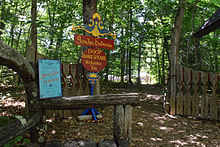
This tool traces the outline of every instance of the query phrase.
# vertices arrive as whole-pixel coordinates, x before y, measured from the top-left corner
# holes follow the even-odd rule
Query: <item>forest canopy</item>
[[[130,72],[132,78],[135,79],[138,73],[152,77],[155,81],[149,81],[163,84],[166,80],[169,64],[169,59],[171,32],[178,6],[178,1],[170,0],[127,0],[123,1],[119,0],[101,0],[97,2],[97,11],[100,15],[104,24],[104,28],[108,29],[117,34],[115,41],[115,49],[112,51],[104,50],[108,56],[108,70],[101,71],[103,75],[112,75],[126,78]],[[60,59],[64,63],[80,63],[81,47],[74,44],[74,34],[84,34],[81,30],[75,32],[71,29],[73,25],[83,24],[83,4],[82,0],[48,0],[37,0],[37,17],[36,21],[37,29],[37,51],[48,58],[53,59]],[[195,69],[203,71],[219,71],[220,57],[220,30],[218,29],[205,36],[199,40],[193,37],[193,33],[197,31],[204,23],[220,6],[219,0],[188,0],[185,6],[185,12],[180,40],[179,56],[178,60],[183,65]],[[31,1],[27,0],[0,0],[1,34],[1,40],[24,55],[26,50],[31,42],[30,36],[31,26]],[[112,39],[106,36],[105,39]]]

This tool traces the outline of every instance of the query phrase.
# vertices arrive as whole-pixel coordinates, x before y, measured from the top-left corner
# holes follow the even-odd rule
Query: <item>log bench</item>
[[[139,100],[139,94],[135,93],[128,93],[124,94],[116,94],[85,96],[62,97],[57,98],[53,98],[40,100],[40,107],[42,112],[47,109],[58,110],[58,109],[63,110],[83,109],[90,108],[101,108],[110,106],[114,106],[113,134],[115,143],[119,146],[130,146],[130,143],[132,135],[131,127],[132,117],[132,110],[133,106],[137,106],[140,105]],[[40,123],[42,123],[41,118],[42,120],[42,113],[35,113],[35,114],[25,119],[27,123],[22,124],[20,120],[14,120],[4,127],[0,128],[0,146],[4,145],[8,141],[23,133],[29,129],[35,126]]]
[[[137,106],[140,105],[139,100],[139,95],[136,93],[127,93],[125,94],[111,94],[105,95],[81,96],[65,97],[49,99],[40,100],[41,107],[43,110],[50,109],[59,110],[57,109],[64,110],[82,109],[91,108],[101,108],[109,106],[114,106],[113,134],[115,143],[119,146],[130,146],[130,144],[132,133],[131,129],[132,115],[132,110],[133,106]]]

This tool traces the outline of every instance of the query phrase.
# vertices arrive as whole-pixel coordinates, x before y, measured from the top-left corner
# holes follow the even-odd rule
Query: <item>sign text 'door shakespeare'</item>
[[[96,72],[101,71],[105,66],[107,62],[106,56],[104,52],[102,50],[95,48],[90,48],[86,50],[82,55],[82,58],[81,56],[83,66],[89,71]]]
[[[79,45],[93,47],[108,49],[109,49],[113,50],[114,48],[114,40],[100,38],[89,36],[75,34],[74,37],[74,43],[75,45]]]

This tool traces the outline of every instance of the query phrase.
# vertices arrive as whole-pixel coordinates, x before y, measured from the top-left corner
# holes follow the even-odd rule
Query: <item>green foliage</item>
[[[25,146],[29,144],[30,144],[30,139],[26,138],[25,138],[22,136],[17,136],[15,139],[11,140],[2,146],[4,147],[8,147],[19,146],[17,147],[21,146]]]
[[[121,67],[122,47],[124,51],[125,76],[128,74],[128,51],[132,50],[131,59],[132,57],[132,74],[137,74],[138,66],[138,58],[139,48],[141,48],[141,70],[155,77],[160,84],[162,74],[167,75],[167,71],[169,64],[168,55],[169,51],[171,30],[173,26],[178,6],[178,1],[168,0],[103,0],[97,2],[97,11],[101,16],[105,28],[117,33],[117,38],[115,41],[115,50],[110,52],[109,65],[109,74],[113,75],[121,76]],[[51,1],[40,0],[38,3],[38,15],[37,19],[38,35],[38,52],[52,59],[60,59],[66,63],[76,63],[80,61],[80,51],[81,47],[73,44],[74,33],[83,34],[81,30],[75,32],[71,31],[72,25],[81,25],[83,20],[82,0],[49,0]],[[180,42],[179,57],[181,64],[197,69],[209,71],[219,71],[219,49],[219,30],[209,35],[202,38],[199,49],[195,49],[195,40],[192,35],[220,6],[219,0],[188,0],[187,2]],[[12,1],[6,1],[1,5],[0,12],[4,16],[2,20],[6,25],[1,36],[2,40],[17,50],[24,55],[26,48],[30,45],[31,1],[25,0],[14,0]],[[168,37],[167,45],[164,46],[164,37]],[[130,12],[132,12],[132,20],[131,17]],[[111,37],[105,37],[111,39]]]
[[[6,125],[7,125],[8,122],[12,120],[12,119],[7,116],[0,116],[0,127],[2,127]]]

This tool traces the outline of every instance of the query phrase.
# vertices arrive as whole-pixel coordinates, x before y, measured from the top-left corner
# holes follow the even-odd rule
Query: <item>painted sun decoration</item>
[[[75,26],[73,26],[72,30],[76,31],[77,30],[83,30],[91,34],[96,37],[98,36],[102,36],[107,35],[111,36],[115,39],[116,38],[116,34],[111,33],[111,32],[106,29],[104,29],[103,25],[103,21],[102,23],[101,18],[99,14],[98,13],[94,13],[92,17],[93,18],[89,20],[91,24],[87,25],[83,24],[85,25]]]

